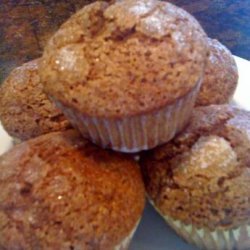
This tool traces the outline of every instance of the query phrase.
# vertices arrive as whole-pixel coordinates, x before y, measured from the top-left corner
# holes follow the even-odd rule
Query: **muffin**
[[[195,105],[198,106],[205,106],[213,104],[225,104],[230,102],[235,92],[237,86],[238,80],[238,72],[236,63],[230,51],[223,45],[219,41],[214,39],[209,38],[207,39],[208,47],[210,52],[207,64],[206,63],[204,78]]]
[[[48,98],[43,92],[43,87],[40,81],[40,78],[38,74],[38,66],[40,58],[24,64],[13,70],[1,86],[0,91],[0,119],[6,131],[12,136],[21,140],[26,140],[50,132],[65,130],[71,126],[63,114]]]
[[[86,6],[64,23],[51,39],[45,49],[42,59],[40,75],[47,94],[51,97],[72,123],[82,134],[86,138],[103,147],[125,152],[135,152],[152,148],[169,140],[186,125],[196,98],[204,71],[204,67],[207,55],[206,35],[196,20],[189,14],[183,10],[169,3],[151,0],[128,0],[126,1],[117,1],[113,3],[97,2]]]
[[[174,230],[182,237],[190,243],[194,244],[201,249],[219,250],[250,249],[250,150],[250,112],[242,110],[226,105],[213,105],[205,107],[196,108],[192,115],[190,124],[185,131],[167,144],[157,148],[143,156],[140,163],[142,168],[147,193],[152,204]]]
[[[55,132],[35,138],[17,145],[8,152],[0,157],[0,243],[1,249],[54,249],[127,249],[129,243],[139,222],[144,206],[144,187],[138,165],[130,157],[101,149],[80,138],[78,133],[73,130],[61,132]]]

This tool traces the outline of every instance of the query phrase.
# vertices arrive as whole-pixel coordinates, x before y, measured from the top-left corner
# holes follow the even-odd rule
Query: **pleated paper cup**
[[[212,231],[205,227],[203,228],[199,228],[192,224],[184,224],[182,221],[173,219],[169,216],[162,214],[152,201],[150,202],[154,207],[158,213],[162,216],[169,226],[175,230],[178,235],[187,241],[187,242],[196,246],[200,249],[207,250],[250,250],[250,225],[244,224],[236,228],[230,229],[225,229],[219,228]]]
[[[80,131],[83,136],[98,145],[104,148],[110,148],[117,151],[132,153],[153,148],[170,140],[181,130],[182,130],[188,121],[200,87],[200,80],[191,91],[174,102],[157,111],[150,113],[116,119],[108,118],[93,117],[83,114],[77,110],[67,106],[57,100],[54,100],[57,106],[61,109],[72,124],[74,126]]]

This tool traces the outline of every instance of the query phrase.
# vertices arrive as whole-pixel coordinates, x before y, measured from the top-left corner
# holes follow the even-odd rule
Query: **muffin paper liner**
[[[134,235],[136,231],[141,219],[140,218],[133,229],[126,238],[124,238],[122,242],[118,245],[114,247],[114,250],[128,250],[129,248],[129,246]]]
[[[200,87],[200,80],[191,91],[182,97],[176,100],[173,104],[165,106],[165,107],[157,111],[145,114],[121,118],[117,119],[109,118],[92,117],[85,115],[74,109],[66,106],[58,100],[54,100],[57,106],[61,109],[72,124],[74,126],[78,129],[85,138],[89,139],[96,144],[104,148],[111,148],[117,151],[132,153],[153,148],[172,139],[176,133],[183,129],[188,121]]]
[[[192,224],[185,224],[179,220],[176,220],[168,216],[162,214],[150,199],[150,202],[156,210],[164,219],[176,232],[179,236],[186,240],[189,243],[195,245],[200,249],[213,250],[250,250],[250,225],[244,224],[236,228],[232,229],[223,229],[219,228],[213,231],[212,231],[207,228],[199,228]]]

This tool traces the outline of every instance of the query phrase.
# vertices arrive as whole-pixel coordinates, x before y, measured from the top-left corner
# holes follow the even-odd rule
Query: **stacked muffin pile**
[[[23,141],[0,158],[0,248],[10,249],[127,249],[141,217],[145,202],[144,186],[152,204],[181,237],[203,249],[250,249],[249,225],[250,195],[248,184],[250,180],[250,113],[225,104],[231,100],[237,85],[238,76],[236,64],[230,52],[217,41],[208,38],[199,24],[191,15],[170,3],[153,0],[127,0],[110,3],[96,2],[85,7],[65,22],[49,41],[41,58],[15,69],[6,80],[0,90],[0,119],[10,135]],[[132,155],[115,152],[140,153],[139,167]]]

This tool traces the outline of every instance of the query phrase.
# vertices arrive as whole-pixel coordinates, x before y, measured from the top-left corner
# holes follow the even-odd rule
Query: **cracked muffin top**
[[[169,3],[153,0],[129,0],[125,1],[118,1],[114,3],[98,2],[88,5],[79,11],[63,24],[51,39],[45,48],[40,69],[40,75],[46,91],[49,95],[63,103],[76,109],[87,115],[102,117],[112,117],[129,116],[153,111],[173,102],[190,91],[197,83],[203,74],[207,53],[206,35],[195,18],[183,10]]]
[[[101,149],[82,139],[76,131],[70,130],[62,132],[56,132],[44,135],[17,145],[11,150],[0,157],[0,249],[87,249],[112,249],[124,239],[134,228],[141,216],[144,205],[144,187],[137,163],[128,156]]]
[[[212,230],[218,228],[233,228],[245,223],[250,222],[250,147],[250,112],[242,110],[226,105],[213,105],[211,106],[196,108],[193,113],[190,124],[184,132],[168,143],[142,156],[141,163],[142,168],[147,191],[154,204],[163,214],[188,224],[193,224],[202,228],[206,227]]]
[[[208,38],[207,40],[209,52],[208,60],[205,68],[205,72],[204,77],[199,94],[196,101],[196,106],[205,106],[213,104],[225,104],[229,102],[232,98],[235,92],[237,86],[238,80],[238,71],[236,63],[230,51],[223,45],[219,41],[215,39]]]
[[[13,70],[1,86],[0,91],[0,119],[6,131],[12,136],[24,140],[51,132],[65,130],[71,126],[64,116],[46,96],[43,91],[43,87],[40,81],[40,78],[38,74],[38,66],[40,58],[24,64]]]

